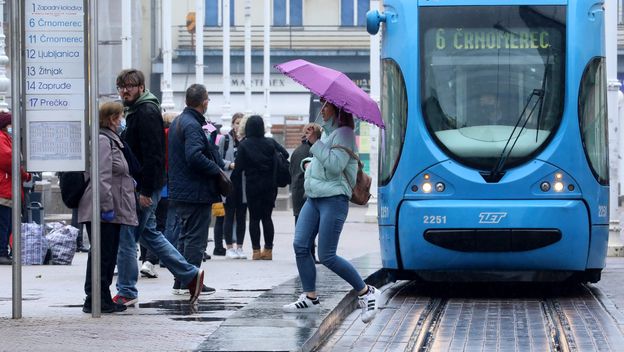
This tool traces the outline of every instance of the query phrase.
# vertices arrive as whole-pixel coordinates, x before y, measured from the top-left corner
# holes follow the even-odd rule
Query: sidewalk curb
[[[299,351],[302,352],[309,352],[320,346],[320,345],[335,329],[339,324],[357,308],[357,295],[352,289],[323,320],[316,331],[301,347]],[[390,281],[388,273],[385,269],[379,269],[364,280],[368,284],[376,287],[380,287],[386,284]]]

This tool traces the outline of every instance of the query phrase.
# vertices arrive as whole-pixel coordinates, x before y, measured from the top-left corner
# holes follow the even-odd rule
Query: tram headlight
[[[542,182],[540,185],[540,189],[544,192],[546,192],[550,190],[551,186],[549,182]]]
[[[435,188],[437,192],[442,192],[445,190],[445,186],[444,183],[440,182],[438,182],[437,184],[436,182]]]
[[[555,182],[554,185],[554,189],[556,192],[560,192],[564,189],[564,185],[563,182]]]
[[[432,190],[432,184],[428,182],[425,182],[422,186],[422,191],[425,193],[430,193]]]

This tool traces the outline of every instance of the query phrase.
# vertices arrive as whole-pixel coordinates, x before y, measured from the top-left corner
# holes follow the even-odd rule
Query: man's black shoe
[[[214,288],[203,285],[202,289],[200,294],[203,295],[210,295],[215,293],[217,291]]]
[[[204,262],[211,259],[211,257],[208,253],[204,252],[203,256],[203,260],[202,261]]]
[[[12,265],[12,260],[11,258],[2,256],[1,258],[0,256],[0,265]]]
[[[216,256],[225,256],[226,252],[225,248],[215,248],[213,251],[213,255]]]
[[[127,308],[128,307],[122,304],[110,303],[111,304],[102,305],[101,308],[101,313],[107,313],[122,312],[126,310]],[[90,303],[85,303],[83,306],[82,311],[85,313],[92,313],[92,307]]]

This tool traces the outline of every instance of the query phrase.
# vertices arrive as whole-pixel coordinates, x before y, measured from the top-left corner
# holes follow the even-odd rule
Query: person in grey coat
[[[101,313],[108,313],[124,311],[127,307],[122,304],[114,303],[111,296],[110,288],[116,263],[121,225],[137,226],[138,222],[134,192],[134,181],[130,174],[128,164],[123,153],[123,144],[117,132],[123,118],[123,105],[116,102],[106,102],[99,108],[99,122],[100,130],[98,138],[99,148],[98,160],[100,173],[97,178],[99,185],[100,208],[101,222],[100,228],[101,240],[100,248],[101,262]],[[92,201],[93,197],[92,190],[93,178],[87,173],[88,185],[79,203],[78,214],[78,221],[86,225],[88,237],[91,242]],[[89,251],[84,288],[86,296],[82,311],[90,314],[92,305],[91,294],[91,267],[92,253]]]

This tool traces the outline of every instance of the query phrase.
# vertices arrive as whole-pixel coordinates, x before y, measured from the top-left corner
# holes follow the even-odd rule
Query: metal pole
[[[378,162],[379,148],[378,149],[379,134],[380,130],[377,126],[371,125],[370,130],[370,174],[372,178],[371,189],[372,196],[368,204],[367,214],[365,218],[367,222],[376,222],[378,214],[377,209]],[[380,100],[380,43],[381,37],[380,31],[375,35],[370,36],[370,96],[379,106]],[[370,10],[379,9],[379,0],[372,0],[370,3]]]
[[[251,0],[245,0],[244,12],[245,20],[244,43],[244,73],[245,95],[245,112],[249,114],[252,112],[251,103],[252,105],[251,84]]]
[[[0,0],[0,111],[8,111],[8,105],[6,101],[6,96],[9,91],[10,87],[10,81],[6,75],[6,67],[9,62],[9,59],[6,54],[5,47],[6,47],[5,40],[6,38],[4,32],[4,10],[5,0]]]
[[[163,30],[162,45],[163,75],[161,80],[162,102],[162,108],[166,111],[172,111],[176,108],[173,100],[172,79],[172,22],[171,18],[172,14],[171,0],[162,0],[162,32]]]
[[[89,68],[88,72],[89,92],[89,106],[91,129],[91,176],[92,180],[99,180],[99,150],[98,85],[98,30],[97,10],[98,0],[89,0],[89,15],[88,19],[89,27],[88,35],[89,41]],[[100,224],[100,209],[99,182],[91,182],[92,198],[91,246],[90,254],[91,256],[91,270],[92,288],[91,293],[92,313],[92,317],[97,318],[101,317],[101,247]]]
[[[22,19],[22,2],[10,1],[9,3],[11,16],[11,54],[11,85],[12,107],[12,127],[15,132],[13,133],[12,156],[12,189],[13,201],[12,205],[13,253],[12,280],[12,301],[13,319],[18,319],[22,318],[22,270],[21,249],[22,245],[21,240],[21,174],[20,170],[21,156],[21,103],[20,98],[23,94],[21,85],[22,79],[21,71],[22,63]]]
[[[121,38],[122,46],[122,69],[128,69],[132,67],[132,5],[131,0],[122,0],[121,22],[122,28],[122,34]]]
[[[271,129],[272,125],[271,119],[270,94],[270,35],[271,13],[271,0],[264,0],[264,40],[263,61],[264,65],[263,70],[264,105],[264,112],[263,116],[265,124],[266,132],[266,137],[272,137]]]
[[[220,130],[225,133],[229,132],[231,124],[231,115],[230,111],[231,107],[230,94],[231,81],[230,74],[230,7],[230,0],[223,0],[222,11],[223,49],[222,62],[223,60],[223,94],[222,117],[223,128]]]
[[[196,46],[195,50],[196,56],[196,83],[200,84],[204,84],[204,40],[203,31],[205,19],[204,8],[204,0],[196,0],[196,16],[195,14],[196,22]]]

